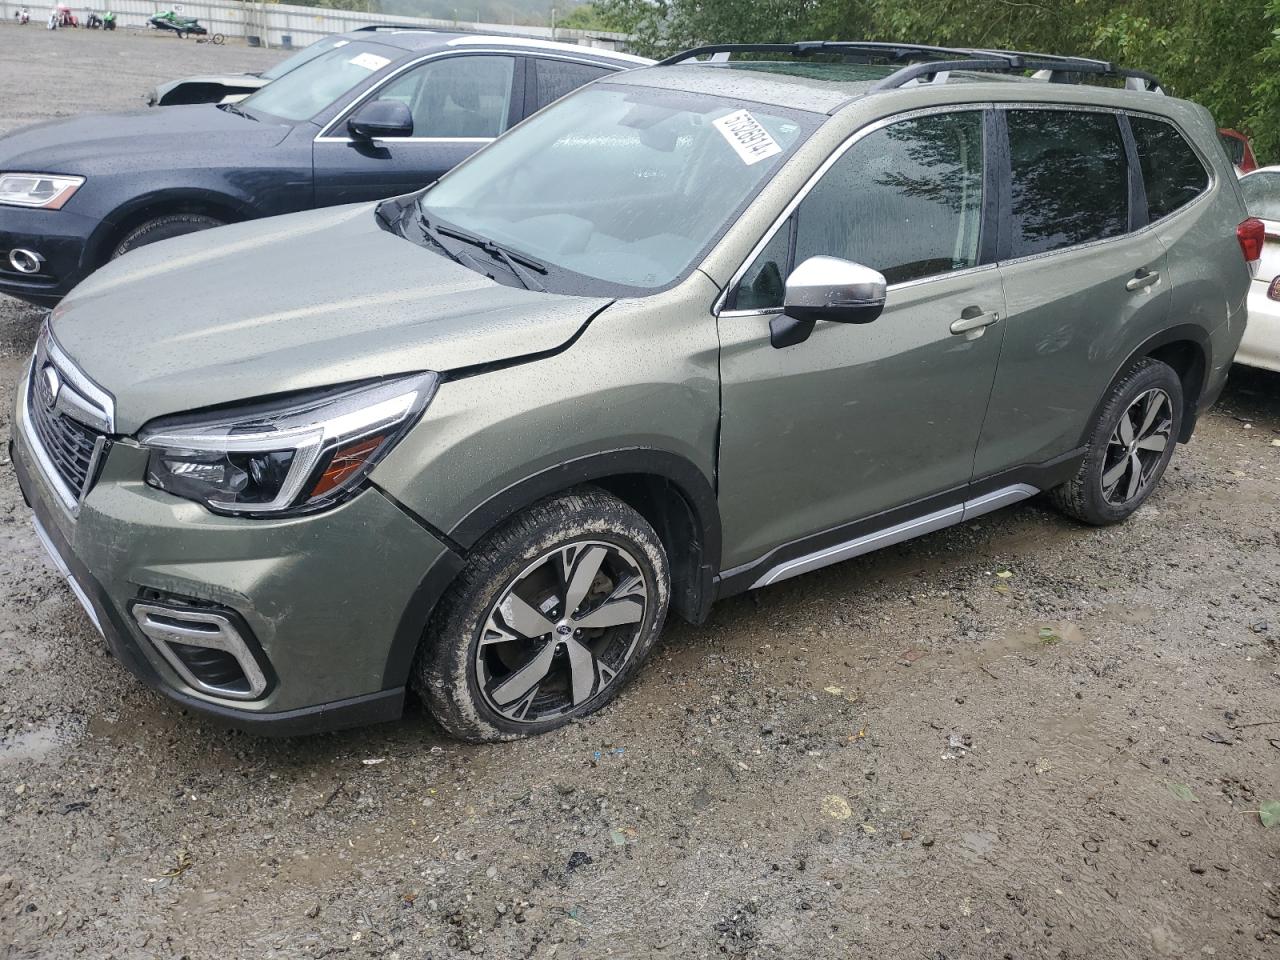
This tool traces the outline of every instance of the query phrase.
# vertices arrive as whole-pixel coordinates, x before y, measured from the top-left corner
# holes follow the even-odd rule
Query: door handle
[[[1133,292],[1143,290],[1153,285],[1159,281],[1160,277],[1160,273],[1156,271],[1147,271],[1138,274],[1126,282],[1126,290]]]
[[[950,332],[955,335],[970,334],[976,331],[980,336],[984,328],[998,322],[1001,318],[998,311],[980,312],[973,312],[979,308],[969,308],[964,313],[961,318],[954,321],[950,326]]]

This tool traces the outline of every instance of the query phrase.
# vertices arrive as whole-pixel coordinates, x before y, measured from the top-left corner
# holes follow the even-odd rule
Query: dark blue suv
[[[345,33],[329,50],[235,104],[177,106],[126,114],[96,114],[31,126],[0,139],[0,291],[39,304],[54,304],[95,268],[137,246],[230,222],[407,193],[428,184],[520,120],[574,89],[604,75],[651,62],[621,53],[533,39],[382,28]]]

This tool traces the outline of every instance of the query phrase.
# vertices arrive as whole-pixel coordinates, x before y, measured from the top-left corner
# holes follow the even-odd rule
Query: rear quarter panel
[[[1202,398],[1216,398],[1245,330],[1250,275],[1236,236],[1236,227],[1248,216],[1235,174],[1223,150],[1218,147],[1216,127],[1208,110],[1185,101],[1169,100],[1163,115],[1175,121],[1196,147],[1214,180],[1207,194],[1189,206],[1152,225],[1167,252],[1167,264],[1172,290],[1168,325],[1193,324],[1205,330],[1211,341]]]

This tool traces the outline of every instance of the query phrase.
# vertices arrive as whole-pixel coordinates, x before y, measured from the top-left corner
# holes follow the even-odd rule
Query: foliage
[[[1219,124],[1252,134],[1260,160],[1280,157],[1280,0],[936,0],[926,4],[885,0],[596,0],[596,7],[615,29],[634,34],[638,52],[661,56],[700,42],[779,41],[802,39],[860,39],[1033,50],[1108,59],[1157,74],[1171,92],[1209,107]]]

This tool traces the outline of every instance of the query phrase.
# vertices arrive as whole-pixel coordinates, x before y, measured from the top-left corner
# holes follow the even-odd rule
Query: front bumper
[[[40,536],[120,662],[141,680],[190,709],[250,731],[273,735],[292,735],[392,719],[402,712],[409,655],[426,622],[418,618],[435,603],[422,592],[454,558],[447,549],[375,488],[333,510],[301,519],[266,521],[216,517],[199,507],[152,489],[142,481],[146,452],[126,439],[113,443],[97,482],[72,518],[37,465],[19,418],[15,416],[10,455],[24,496],[33,510]],[[210,696],[188,684],[140,629],[130,610],[131,603],[158,593],[233,610],[248,628],[274,680],[262,698],[248,702]]]
[[[53,211],[0,205],[0,292],[40,305],[53,306],[93,269],[90,253],[91,239],[100,225],[99,219],[83,216],[66,209]],[[25,274],[13,269],[9,261],[9,252],[14,249],[32,250],[45,261],[36,274]]]

